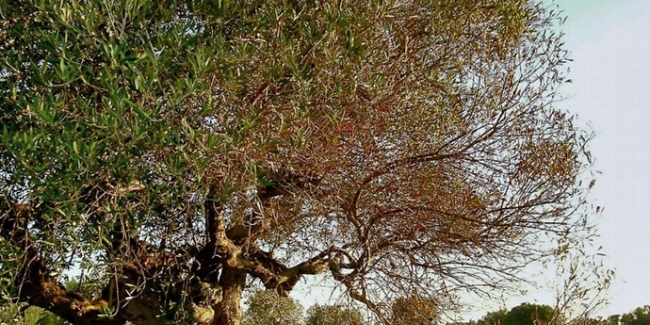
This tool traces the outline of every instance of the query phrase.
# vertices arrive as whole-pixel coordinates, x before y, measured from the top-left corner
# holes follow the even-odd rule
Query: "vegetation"
[[[514,307],[510,310],[503,309],[498,311],[488,313],[482,318],[475,323],[478,325],[537,325],[562,324],[562,318],[556,309],[550,306],[526,303],[521,304],[521,305]]]
[[[58,316],[41,308],[27,305],[23,303],[17,304],[7,304],[0,307],[0,324],[5,325],[65,325],[70,324]],[[87,295],[92,295],[93,287],[85,284],[81,284],[76,281],[67,281],[65,285],[65,289],[75,292],[81,292]]]
[[[524,303],[513,308],[507,313],[501,323],[503,325],[528,325],[551,324],[558,316],[556,311],[553,307],[546,305],[540,305]]]
[[[41,309],[37,307],[31,307],[23,308],[26,306],[20,306],[15,304],[13,305],[3,306],[0,310],[0,324],[23,325],[30,325],[41,324],[40,321],[42,313]],[[53,325],[57,323],[52,323]]]
[[[401,297],[395,300],[392,307],[392,313],[391,324],[396,325],[423,325],[439,323],[440,312],[438,309],[439,304],[436,300],[428,298],[424,298],[416,296],[412,296],[408,297]]]
[[[632,312],[621,315],[612,315],[606,319],[608,325],[650,325],[650,305],[647,305],[637,308]]]
[[[358,310],[337,306],[324,306],[316,305],[308,308],[305,325],[365,325],[366,323]]]
[[[309,308],[304,319],[302,319],[302,306],[297,302],[289,298],[278,297],[269,291],[256,292],[250,299],[249,304],[243,323],[247,325],[256,324],[294,324],[317,325],[363,325],[367,324],[358,310],[334,305],[315,305]],[[524,303],[509,310],[505,309],[489,312],[479,320],[465,323],[447,323],[447,325],[502,325],[506,324],[521,325],[529,324],[540,325],[557,324],[580,325],[650,325],[650,305],[639,307],[628,313],[611,315],[605,318],[591,318],[579,317],[566,322],[567,318],[563,315],[559,314],[559,310],[547,305]],[[15,325],[63,325],[68,324],[55,315],[36,307],[20,308],[16,305],[10,305],[0,308],[0,324]],[[414,320],[414,324],[441,324],[441,317],[426,319],[422,317]],[[408,318],[399,318],[400,312],[393,315],[393,324],[399,324]],[[421,303],[425,310],[431,310],[436,305]],[[393,304],[393,309],[407,312],[400,304]],[[405,302],[413,299],[398,299],[398,301]],[[408,312],[415,312],[414,308]],[[412,314],[400,314],[406,316]]]
[[[621,315],[611,315],[606,318],[598,318],[578,317],[573,319],[569,319],[558,310],[552,306],[524,303],[509,310],[504,309],[494,312],[488,313],[478,321],[473,321],[466,324],[489,325],[519,325],[532,324],[536,325],[559,324],[586,325],[646,325],[650,324],[650,305],[636,308],[634,311]]]
[[[247,325],[298,325],[302,323],[303,313],[303,308],[299,303],[292,299],[287,297],[278,297],[276,292],[272,291],[258,291],[251,296],[248,301],[248,306],[242,324]]]
[[[242,320],[241,299],[252,281],[285,297],[305,277],[323,277],[380,322],[390,323],[394,304],[401,296],[435,301],[438,309],[450,306],[460,292],[484,294],[492,290],[514,289],[527,280],[520,271],[533,262],[571,259],[593,233],[586,193],[593,184],[589,177],[589,135],[574,124],[573,117],[552,107],[557,88],[563,83],[566,54],[552,24],[558,17],[538,2],[525,0],[393,1],[346,1],[56,0],[0,1],[0,300],[44,308],[75,325],[188,324],[239,325]],[[64,288],[64,275],[72,269],[82,271],[79,281],[90,286],[88,291]],[[575,289],[571,302],[583,299],[587,291]]]

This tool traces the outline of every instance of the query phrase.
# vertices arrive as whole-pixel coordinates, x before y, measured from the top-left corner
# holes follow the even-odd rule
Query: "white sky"
[[[639,306],[650,304],[650,0],[554,0],[569,18],[562,29],[566,34],[566,48],[570,50],[574,61],[570,64],[573,83],[564,88],[570,99],[557,104],[562,108],[578,114],[583,123],[590,122],[596,133],[592,146],[592,152],[596,159],[596,168],[604,173],[598,177],[592,196],[597,204],[605,207],[599,226],[601,236],[600,241],[608,255],[609,265],[617,270],[617,276],[610,291],[611,305],[602,311],[603,315],[628,312]]]
[[[596,187],[592,190],[591,197],[595,204],[606,208],[598,220],[600,237],[595,246],[602,245],[606,254],[605,266],[615,270],[617,274],[608,293],[609,305],[597,311],[597,315],[605,316],[630,312],[637,307],[650,304],[650,0],[545,0],[549,5],[553,1],[568,17],[565,25],[560,27],[565,34],[565,49],[569,50],[574,61],[569,64],[571,84],[564,85],[561,92],[569,98],[557,103],[557,107],[578,115],[578,125],[585,127],[590,126],[597,134],[590,148],[596,162],[595,168],[603,173],[597,176]],[[531,302],[553,305],[553,292],[532,292],[528,296],[512,297],[504,302],[487,302],[482,310],[477,306],[469,315],[474,319],[482,317],[486,312],[503,307],[509,309],[523,302]]]
[[[585,127],[590,126],[597,134],[590,148],[596,162],[595,167],[604,174],[597,175],[596,187],[592,190],[591,197],[595,204],[606,208],[598,220],[600,237],[595,246],[602,245],[606,255],[605,266],[615,270],[617,274],[608,293],[609,304],[596,312],[599,316],[627,313],[638,307],[650,304],[650,0],[545,0],[547,4],[556,3],[567,18],[566,24],[559,28],[565,33],[565,49],[569,50],[574,61],[569,64],[571,84],[564,85],[561,92],[569,98],[557,103],[557,107],[578,115],[578,125]],[[553,305],[553,292],[531,292],[528,296],[511,297],[504,302],[500,301],[483,302],[472,309],[468,316],[474,319],[482,317],[485,313],[502,307],[509,309],[523,302],[529,302]]]

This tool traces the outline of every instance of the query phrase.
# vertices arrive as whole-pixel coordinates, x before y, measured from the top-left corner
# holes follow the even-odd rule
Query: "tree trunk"
[[[219,283],[223,291],[222,294],[222,301],[214,305],[215,315],[211,325],[241,325],[242,313],[240,304],[246,278],[246,273],[230,267],[225,266],[222,270]]]

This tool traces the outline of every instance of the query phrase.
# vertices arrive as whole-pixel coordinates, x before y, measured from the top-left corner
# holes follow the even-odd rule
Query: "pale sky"
[[[554,0],[567,17],[566,24],[559,28],[565,33],[565,47],[574,61],[569,63],[571,83],[564,85],[561,91],[568,99],[556,103],[557,107],[578,115],[578,125],[592,128],[596,135],[590,148],[595,160],[595,168],[603,173],[596,176],[597,182],[591,194],[592,201],[606,210],[597,218],[600,237],[594,246],[602,246],[605,253],[605,266],[616,270],[616,276],[608,293],[609,304],[595,313],[602,316],[627,313],[638,307],[650,304],[650,0]],[[531,292],[528,296],[512,297],[501,303],[501,307],[509,309],[523,302],[553,304],[552,292]],[[488,311],[496,309],[494,302],[485,310],[476,307],[471,314],[474,319],[479,318]],[[544,0],[550,4],[552,0]]]
[[[595,205],[603,206],[606,210],[597,218],[600,237],[595,246],[603,245],[606,267],[616,270],[616,276],[608,293],[609,304],[597,311],[596,315],[603,316],[626,313],[644,305],[650,305],[650,0],[545,0],[547,4],[555,3],[568,18],[560,28],[565,34],[565,47],[574,61],[569,63],[571,83],[564,85],[561,91],[568,99],[556,103],[557,107],[578,115],[578,126],[592,128],[596,135],[590,148],[595,160],[595,168],[603,173],[596,176],[597,182],[590,196]],[[504,302],[485,302],[472,309],[469,317],[476,319],[500,307],[509,309],[523,302],[554,305],[553,292],[541,291],[524,296],[511,297]]]
[[[617,270],[617,276],[610,291],[610,306],[599,313],[605,315],[628,312],[639,306],[650,304],[650,0],[554,0],[569,18],[562,29],[565,33],[566,46],[575,62],[570,63],[572,84],[568,84],[563,90],[571,97],[557,106],[578,114],[582,123],[590,122],[596,134],[592,147],[597,169],[603,172],[597,179],[592,198],[605,209],[599,223],[600,241],[607,253],[609,265]]]
[[[544,0],[546,4],[559,6],[567,20],[559,29],[565,33],[565,47],[574,61],[569,63],[571,82],[559,90],[568,98],[557,103],[557,107],[578,115],[578,126],[592,128],[596,135],[590,148],[595,160],[595,168],[603,173],[596,176],[597,181],[590,197],[595,204],[606,208],[597,220],[600,237],[594,245],[603,246],[605,266],[616,271],[616,276],[607,295],[609,304],[596,311],[596,315],[606,317],[613,314],[627,313],[642,305],[650,305],[650,0]],[[509,309],[524,302],[554,305],[554,291],[541,289],[522,296],[508,296],[503,299],[468,301],[471,309],[458,316],[465,320],[482,318],[487,312],[504,308]],[[550,279],[556,270],[548,270]]]

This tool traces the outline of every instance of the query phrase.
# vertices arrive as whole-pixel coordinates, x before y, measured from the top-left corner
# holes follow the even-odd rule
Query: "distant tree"
[[[583,323],[578,325],[586,324],[593,325],[650,325],[650,305],[646,305],[637,308],[632,311],[628,313],[620,314],[615,314],[611,315],[606,318],[602,319],[592,319],[587,322],[581,322]]]
[[[415,296],[397,298],[392,306],[392,320],[391,324],[398,325],[424,325],[437,324],[439,317],[438,303],[435,299]]]
[[[607,323],[610,325],[618,325],[620,324],[621,316],[620,314],[613,314],[615,315],[610,315],[607,319]]]
[[[351,309],[340,306],[324,306],[316,305],[308,308],[305,325],[366,325],[361,314],[358,310]]]
[[[478,325],[503,325],[504,320],[507,313],[508,313],[508,309],[502,309],[493,312],[489,312],[483,317],[479,320],[477,322]]]
[[[454,321],[456,322],[449,322],[445,324],[447,325],[478,325],[478,322],[475,320],[471,320],[467,322]]]
[[[521,305],[514,307],[506,313],[503,319],[502,325],[545,325],[552,321],[555,315],[555,311],[553,307],[546,305],[542,305],[526,303],[522,303]]]
[[[570,320],[565,324],[570,325],[611,325],[608,321],[601,318],[593,318],[585,316],[581,316]],[[558,322],[558,324],[563,324],[560,322]]]
[[[522,303],[521,305],[516,306],[509,310],[505,309],[501,309],[493,312],[489,312],[475,323],[478,325],[546,325],[556,317],[556,313],[554,308],[550,306],[527,303]]]
[[[650,305],[644,305],[646,306],[636,308],[635,310],[629,313],[623,314],[620,318],[620,325],[650,325]]]
[[[275,291],[267,290],[255,292],[248,300],[248,308],[244,314],[243,325],[297,325],[301,324],[303,308],[296,300],[288,297],[279,297]]]

